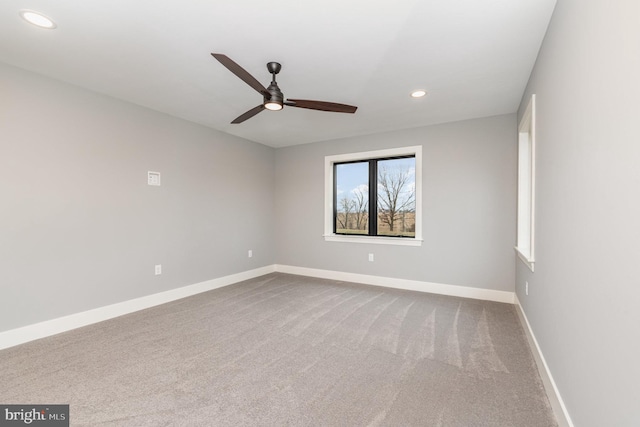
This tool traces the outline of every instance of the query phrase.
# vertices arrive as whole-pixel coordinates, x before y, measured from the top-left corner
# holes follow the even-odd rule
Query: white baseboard
[[[516,310],[523,326],[541,377],[547,395],[559,426],[562,427],[574,427],[573,423],[557,387],[541,350],[529,323],[523,308],[516,294],[515,296]]]
[[[0,349],[6,348],[92,324],[176,300],[264,275],[275,271],[275,265],[265,267],[230,275],[183,287],[138,298],[62,317],[6,331],[0,333]]]
[[[470,298],[508,303],[514,303],[514,292],[509,292],[451,285],[342,272],[281,265],[272,265],[215,279],[98,308],[6,331],[0,333],[0,350],[106,320],[215,289],[274,272],[279,272],[379,286]]]
[[[275,265],[275,271],[284,273],[328,279],[359,283],[377,286],[439,294],[514,304],[515,293],[511,292],[442,284],[411,280],[343,272],[282,265]]]

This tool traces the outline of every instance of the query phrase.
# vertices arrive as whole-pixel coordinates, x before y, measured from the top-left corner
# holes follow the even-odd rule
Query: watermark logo
[[[45,427],[69,427],[69,405],[9,405],[0,404],[0,427],[32,426]]]

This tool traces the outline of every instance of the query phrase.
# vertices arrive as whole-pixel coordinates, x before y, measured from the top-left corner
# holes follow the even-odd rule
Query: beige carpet
[[[281,274],[272,274],[27,344],[0,351],[0,403],[70,403],[71,425],[170,426],[487,426],[543,427],[556,425],[514,307],[510,305],[360,285]]]

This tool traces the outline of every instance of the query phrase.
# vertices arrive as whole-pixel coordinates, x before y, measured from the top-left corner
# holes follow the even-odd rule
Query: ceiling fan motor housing
[[[272,81],[267,90],[270,95],[263,98],[265,103],[269,102],[276,103],[282,105],[284,100],[284,96],[280,89],[275,81]]]

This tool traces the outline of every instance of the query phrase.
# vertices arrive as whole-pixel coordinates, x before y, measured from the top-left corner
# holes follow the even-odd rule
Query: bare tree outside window
[[[416,192],[415,187],[415,156],[373,159],[335,164],[335,192],[334,231],[339,234],[360,234],[376,236],[415,237]],[[376,200],[369,200],[371,192]]]
[[[336,172],[336,179],[337,191],[339,192],[336,209],[335,224],[337,233],[350,234],[368,234],[368,179],[369,169],[368,162],[355,162],[338,165]]]
[[[415,235],[415,172],[408,166],[397,160],[388,160],[378,162],[378,186],[377,190],[378,200],[378,234],[410,236]]]
[[[344,195],[340,200],[338,212],[341,214],[337,216],[338,228],[343,229],[347,229],[351,228],[349,223],[350,215],[354,207],[354,201],[349,199]]]
[[[353,197],[352,201],[354,205],[355,228],[359,230],[366,230],[368,226],[368,186],[360,186],[353,190],[352,191]]]

